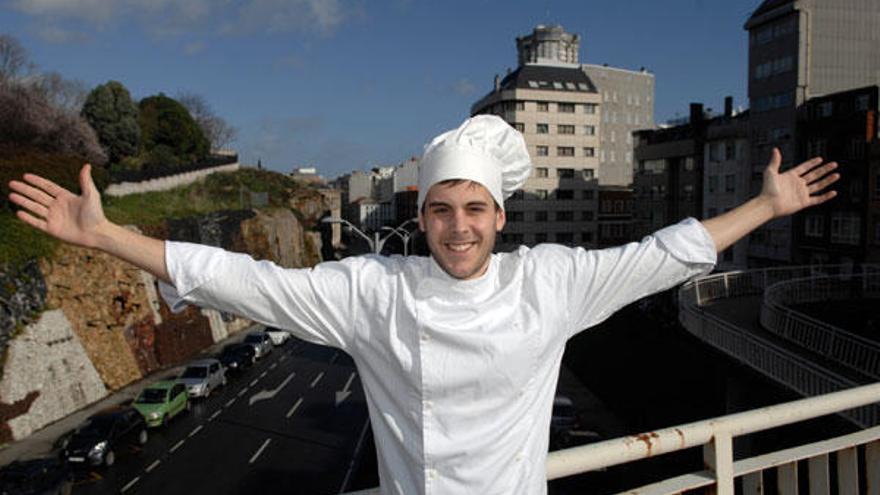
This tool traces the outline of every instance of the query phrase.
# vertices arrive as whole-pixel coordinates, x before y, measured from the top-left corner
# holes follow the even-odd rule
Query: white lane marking
[[[192,437],[200,431],[203,427],[203,425],[199,425],[191,431],[188,435],[188,437]]]
[[[247,393],[248,389],[247,387],[240,390],[240,391],[237,395],[237,397],[240,397],[246,393]]]
[[[173,453],[183,445],[185,441],[186,440],[182,439],[169,449],[169,453]]]
[[[290,418],[294,413],[300,405],[302,403],[303,399],[300,397],[297,401],[287,413],[285,418]]]
[[[262,445],[249,460],[249,464],[253,464],[263,451],[268,445],[271,441],[271,438],[267,438],[263,444]]]
[[[356,374],[355,372],[352,372],[349,377],[343,389],[336,392],[336,407],[342,402],[349,396],[352,394],[349,388]]]
[[[324,372],[320,372],[312,382],[310,385],[310,388],[314,388],[317,383],[321,380],[324,375]]]
[[[286,360],[288,357],[288,355],[283,355],[279,360],[279,362]]]
[[[270,399],[274,398],[280,390],[284,388],[295,375],[295,373],[291,373],[279,386],[274,389],[270,390],[262,390],[256,393],[250,397],[249,401],[249,405],[252,406],[256,402],[263,400]]]
[[[214,419],[221,414],[222,410],[218,409],[217,411],[210,416],[209,421]]]
[[[259,375],[259,377],[260,379],[264,378],[268,372],[269,371],[265,371],[263,372]]]
[[[139,476],[133,479],[126,484],[126,485],[121,488],[120,492],[123,493],[127,491],[129,489],[140,480]]]
[[[229,407],[235,402],[236,398],[233,398],[226,402],[224,407]]]
[[[145,472],[149,473],[150,472],[158,466],[161,462],[159,459],[157,459],[145,469]]]
[[[261,377],[255,379],[250,382],[249,387],[252,387],[257,384],[259,380],[262,376],[261,374]]]
[[[274,369],[276,368],[278,363],[276,362],[274,362],[270,367],[270,369]]]
[[[337,352],[335,352],[331,359],[329,363],[331,364],[335,363],[335,362],[338,357],[339,353]]]

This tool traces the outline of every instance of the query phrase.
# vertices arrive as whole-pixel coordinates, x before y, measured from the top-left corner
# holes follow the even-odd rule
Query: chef
[[[244,255],[201,245],[150,239],[108,222],[86,165],[80,176],[83,193],[79,197],[32,173],[10,183],[12,201],[24,208],[17,213],[22,220],[65,241],[106,251],[155,274],[160,280],[160,292],[175,312],[190,304],[235,313],[267,325],[290,330],[302,339],[342,349],[354,358],[365,390],[377,450],[381,491],[387,494],[540,494],[546,492],[545,466],[552,404],[565,343],[571,336],[600,322],[626,304],[712,270],[719,252],[766,221],[830,199],[835,192],[820,192],[837,179],[836,164],[814,159],[779,174],[780,153],[774,149],[761,194],[730,212],[702,222],[690,218],[636,242],[610,249],[590,250],[546,244],[493,254],[495,239],[506,223],[504,200],[521,187],[533,170],[522,135],[497,116],[471,117],[460,126],[435,138],[426,148],[419,170],[419,227],[427,239],[431,257],[363,256],[322,263],[310,269],[288,269]]]

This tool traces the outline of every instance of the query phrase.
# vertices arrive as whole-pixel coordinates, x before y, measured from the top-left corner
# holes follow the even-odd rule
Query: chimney
[[[724,100],[724,117],[730,118],[733,114],[733,96],[727,96]]]
[[[497,92],[500,90],[500,75],[496,74],[494,80],[494,91]]]
[[[704,116],[703,111],[703,107],[702,103],[690,103],[690,117],[689,122],[692,124],[696,124],[702,121]]]

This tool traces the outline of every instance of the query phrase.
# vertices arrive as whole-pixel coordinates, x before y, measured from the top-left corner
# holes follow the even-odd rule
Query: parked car
[[[237,373],[252,367],[256,360],[256,352],[254,346],[250,344],[235,343],[226,345],[218,358],[221,363],[228,371]]]
[[[224,369],[220,361],[216,359],[205,359],[196,361],[190,363],[179,377],[178,380],[185,385],[190,398],[195,397],[206,397],[210,396],[213,390],[221,386],[225,386],[227,382]]]
[[[115,462],[118,448],[127,445],[142,445],[147,442],[148,436],[146,424],[142,416],[135,410],[129,407],[119,407],[104,410],[92,416],[75,431],[69,438],[63,451],[63,457],[73,466],[112,466]]]
[[[273,327],[266,327],[265,332],[270,338],[274,346],[282,346],[289,340],[291,336],[290,332]]]
[[[72,492],[73,480],[73,474],[69,466],[64,460],[56,458],[39,458],[13,462],[0,469],[0,494],[5,495],[68,495]]]
[[[249,344],[254,346],[256,353],[256,358],[259,359],[269,354],[272,350],[273,346],[271,338],[264,332],[251,332],[244,337],[243,343]]]
[[[184,384],[175,380],[167,380],[157,382],[144,389],[133,403],[133,407],[141,414],[149,427],[155,427],[164,425],[174,417],[185,410],[190,410],[189,398]]]

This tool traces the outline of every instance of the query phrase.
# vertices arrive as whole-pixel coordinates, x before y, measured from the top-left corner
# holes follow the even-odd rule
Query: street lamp
[[[380,254],[385,243],[393,234],[402,235],[396,230],[401,228],[405,225],[416,220],[415,218],[409,219],[393,230],[393,232],[384,237],[380,237],[379,231],[374,232],[372,239],[362,231],[346,220],[338,217],[326,217],[321,220],[322,223],[341,223],[347,226],[360,236],[366,240],[373,253]],[[383,229],[390,229],[390,227],[383,227]],[[404,248],[406,251],[406,244]]]
[[[403,227],[413,222],[417,221],[417,218],[411,218],[395,228],[393,228],[386,226],[382,227],[381,230],[387,230],[401,238],[403,242],[403,255],[406,256],[408,255],[408,242],[410,238],[414,235],[416,231],[411,232],[404,229]]]

